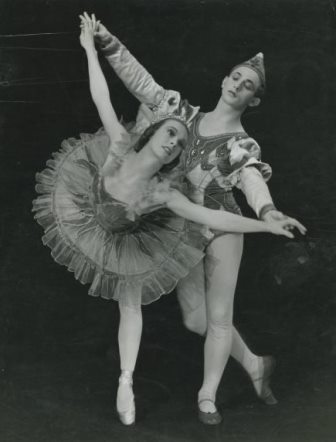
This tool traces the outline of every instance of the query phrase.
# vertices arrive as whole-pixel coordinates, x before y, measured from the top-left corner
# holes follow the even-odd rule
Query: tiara
[[[178,121],[182,123],[186,126],[188,126],[188,122],[186,117],[183,115],[175,113],[167,113],[169,114],[164,114],[158,115],[153,119],[151,123],[152,125],[160,122],[166,120],[172,119]]]

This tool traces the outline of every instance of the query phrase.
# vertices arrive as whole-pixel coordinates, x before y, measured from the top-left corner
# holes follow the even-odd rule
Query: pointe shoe
[[[200,421],[204,424],[209,425],[217,425],[221,423],[222,421],[222,417],[220,413],[219,413],[217,409],[213,412],[208,412],[202,411],[199,407],[201,403],[206,402],[210,402],[215,405],[214,401],[210,399],[203,399],[198,402],[198,417]]]
[[[126,376],[122,374],[119,379],[119,387],[117,395],[117,399],[120,389],[121,386],[128,386],[131,391],[131,402],[128,407],[128,408],[124,410],[118,409],[118,398],[117,401],[117,412],[121,423],[127,426],[132,425],[135,423],[135,417],[136,413],[135,406],[134,396],[132,388],[133,382],[132,383],[132,378],[130,376]]]
[[[267,405],[276,405],[278,402],[274,396],[272,391],[270,387],[270,379],[276,365],[275,360],[272,356],[262,356],[263,370],[262,375],[258,378],[251,378],[254,385],[255,390],[259,398]],[[260,391],[256,389],[255,382],[261,381],[261,386]]]

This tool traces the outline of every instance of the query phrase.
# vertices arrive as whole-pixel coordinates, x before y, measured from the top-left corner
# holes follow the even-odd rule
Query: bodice
[[[241,163],[235,164],[231,164],[230,159],[230,151],[228,148],[228,142],[233,138],[238,141],[249,137],[245,132],[239,132],[225,133],[206,137],[201,135],[199,131],[199,123],[204,114],[200,113],[194,120],[191,126],[188,144],[182,158],[182,166],[190,185],[190,197],[199,204],[203,204],[207,196],[216,195],[216,200],[218,200],[218,196],[224,192],[231,192],[233,185],[231,181],[228,177],[239,167],[241,167]]]
[[[249,137],[245,132],[237,132],[225,133],[212,136],[202,136],[199,131],[199,124],[204,114],[199,113],[191,125],[188,144],[184,154],[184,166],[187,173],[188,173],[198,165],[199,165],[202,171],[209,171],[217,165],[221,168],[223,175],[227,175],[235,169],[229,162],[229,157],[230,153],[227,147],[228,141],[234,137],[237,141]]]
[[[96,218],[99,223],[105,230],[117,232],[133,230],[137,225],[138,217],[129,217],[129,208],[127,204],[115,198],[106,191],[104,184],[103,176],[98,171],[94,178],[92,188],[92,201]]]

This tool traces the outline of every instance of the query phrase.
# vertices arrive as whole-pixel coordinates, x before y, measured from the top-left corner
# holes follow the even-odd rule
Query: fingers
[[[95,14],[91,14],[91,18],[89,15],[85,10],[82,15],[81,13],[79,16],[81,22],[80,23],[80,28],[82,29],[85,27],[93,31],[95,35],[99,35],[99,28],[102,26],[100,20],[97,20]]]
[[[94,22],[90,19],[86,19],[86,18],[80,15],[81,21],[80,26],[79,26],[82,30],[85,29],[93,31],[95,31],[96,26],[96,22]]]
[[[292,233],[285,229],[283,229],[282,232],[283,235],[289,238],[293,239],[294,237],[294,235]]]
[[[91,17],[91,21],[93,25],[94,29],[96,26],[96,19],[95,14],[92,14]]]
[[[293,218],[289,218],[284,221],[289,223],[286,225],[290,228],[297,228],[300,232],[302,235],[306,234],[307,230],[305,226],[295,219]]]

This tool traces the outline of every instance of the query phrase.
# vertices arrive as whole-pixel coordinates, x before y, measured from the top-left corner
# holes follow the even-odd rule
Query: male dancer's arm
[[[284,215],[276,209],[268,187],[263,178],[262,175],[256,167],[251,166],[249,167],[244,167],[240,173],[240,182],[239,186],[245,196],[248,203],[260,219],[267,221],[283,219]]]
[[[148,121],[155,116],[149,112],[161,114],[167,114],[176,112],[185,116],[186,120],[191,121],[194,116],[198,113],[199,107],[191,106],[186,100],[182,100],[179,92],[177,91],[166,89],[157,83],[152,76],[137,60],[120,41],[117,37],[113,35],[98,21],[97,30],[95,34],[95,38],[108,62],[128,89],[145,107],[140,107],[137,123],[139,123],[139,117],[145,117]]]
[[[117,37],[111,34],[103,25],[99,25],[99,29],[95,36],[102,52],[105,56],[108,62],[125,85],[134,96],[141,102],[152,108],[159,105],[163,98],[165,93],[164,88],[155,82],[154,78],[148,72],[136,59],[120,41]]]
[[[281,220],[286,217],[276,209],[268,187],[266,183],[270,178],[272,174],[272,170],[269,165],[261,161],[261,149],[257,142],[251,138],[237,141],[233,139],[228,142],[228,148],[230,152],[229,160],[238,173],[239,178],[235,185],[245,194],[247,202],[259,218],[268,221]]]

